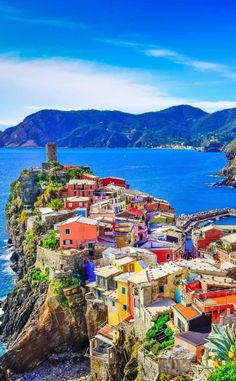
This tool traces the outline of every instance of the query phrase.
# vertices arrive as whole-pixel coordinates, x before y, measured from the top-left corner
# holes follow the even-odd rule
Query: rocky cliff
[[[232,142],[225,146],[224,151],[226,155],[226,156],[229,161],[224,168],[220,171],[219,175],[223,177],[223,181],[218,184],[220,185],[224,185],[229,186],[236,187],[236,140],[235,138]]]
[[[68,180],[70,174],[59,167],[47,173],[41,170],[31,170],[23,171],[18,180],[12,184],[8,203],[6,208],[7,228],[14,247],[14,253],[12,257],[12,266],[16,273],[16,281],[14,291],[6,300],[3,305],[4,313],[0,329],[3,341],[7,344],[9,351],[1,358],[0,369],[8,369],[11,374],[21,373],[33,368],[44,361],[53,353],[60,353],[68,350],[77,351],[82,348],[87,350],[88,342],[87,326],[91,332],[97,332],[92,318],[93,312],[89,313],[86,321],[86,312],[87,306],[85,300],[75,303],[71,309],[66,303],[61,303],[58,297],[54,295],[51,283],[46,278],[36,282],[32,281],[35,269],[36,247],[49,227],[40,218],[36,206],[44,206],[54,197],[58,195],[58,191]],[[26,230],[27,217],[32,214],[36,218],[30,230]]]
[[[68,350],[77,351],[88,346],[87,330],[85,317],[86,307],[85,303],[77,307],[73,315],[59,304],[55,297],[50,296],[50,289],[47,294],[41,293],[41,301],[43,301],[43,295],[45,300],[38,310],[35,310],[35,315],[28,320],[10,349],[2,359],[2,364],[5,368],[9,369],[14,373],[21,373],[35,367],[47,359],[53,353],[61,353]],[[23,317],[19,316],[20,320]]]

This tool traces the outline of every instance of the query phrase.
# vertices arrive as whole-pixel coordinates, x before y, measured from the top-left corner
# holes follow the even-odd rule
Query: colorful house
[[[98,221],[88,218],[81,216],[77,216],[79,217],[74,217],[69,219],[62,223],[59,227],[60,247],[64,249],[81,248],[81,246],[89,246],[89,243],[93,243],[98,240],[99,230],[98,225]]]
[[[146,314],[146,309],[156,303],[157,303],[157,308],[163,307],[164,308],[169,305],[169,299],[174,299],[176,286],[179,281],[186,276],[186,270],[174,263],[170,262],[153,268],[149,267],[142,271],[133,275],[129,278],[130,290],[130,310],[132,318],[141,318],[144,322]],[[158,303],[163,299],[163,304]]]
[[[174,210],[166,200],[156,199],[154,201],[147,203],[144,205],[147,212],[166,212],[171,214],[175,214],[175,212]]]
[[[130,317],[129,300],[129,293],[128,280],[130,276],[130,273],[122,273],[114,278],[117,284],[117,290],[112,294],[108,297],[108,323],[111,325],[116,325]]]
[[[122,178],[112,177],[106,177],[102,179],[102,183],[104,187],[105,186],[112,184],[122,187],[127,188],[130,186],[126,183],[126,180]]]
[[[144,264],[141,262],[129,257],[124,257],[113,261],[113,265],[122,272],[122,273],[114,277],[117,287],[115,291],[108,296],[108,303],[107,301],[108,309],[108,323],[111,325],[116,325],[123,321],[127,319],[131,316],[130,307],[129,283],[129,279],[134,273],[138,273],[144,269]]]
[[[207,314],[211,317],[211,321],[213,322],[218,319],[221,314],[225,311],[230,311],[230,313],[235,310],[236,300],[236,288],[229,289],[215,290],[210,290],[206,292],[199,292],[194,294],[193,302],[201,313]]]
[[[68,186],[68,197],[75,197],[73,196],[82,197],[89,197],[89,198],[92,202],[94,192],[97,188],[97,182],[92,180],[82,179],[76,179],[74,180],[70,180]]]
[[[182,250],[181,247],[169,242],[160,240],[149,240],[142,245],[141,244],[141,248],[144,249],[151,251],[156,257],[156,261],[161,264],[164,263],[178,260],[181,258],[181,254]]]
[[[69,197],[65,199],[65,208],[70,210],[74,210],[78,208],[84,208],[88,209],[90,204],[90,197],[84,197],[72,196],[74,197]]]
[[[192,235],[192,239],[193,245],[195,252],[197,252],[201,250],[205,250],[210,244],[217,241],[226,234],[222,230],[218,228],[217,228],[213,225],[209,225],[199,229],[193,230]]]
[[[114,235],[117,245],[118,248],[121,248],[127,246],[133,246],[134,242],[134,224],[130,222],[122,221],[118,221],[115,221],[114,228]]]
[[[209,333],[200,332],[192,331],[186,331],[188,332],[183,332],[176,335],[175,336],[175,345],[179,345],[186,348],[191,352],[194,354],[195,358],[198,363],[201,363],[201,361],[205,346],[206,341],[207,343],[207,338],[209,335]]]

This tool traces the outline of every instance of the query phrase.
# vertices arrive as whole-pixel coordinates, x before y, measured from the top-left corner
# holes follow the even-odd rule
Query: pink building
[[[59,227],[60,243],[60,247],[64,249],[76,248],[80,248],[82,244],[82,246],[87,246],[91,242],[97,242],[99,233],[98,221],[88,218],[81,216],[77,216],[79,217],[74,217],[62,223]]]
[[[90,204],[90,198],[88,197],[84,197],[72,196],[74,197],[69,197],[65,199],[65,208],[70,210],[74,210],[78,208],[84,208],[88,209]]]

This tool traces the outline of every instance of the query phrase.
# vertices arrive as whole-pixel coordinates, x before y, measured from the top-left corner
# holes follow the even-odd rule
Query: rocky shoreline
[[[226,186],[236,188],[236,139],[230,143],[223,148],[223,152],[224,152],[228,161],[228,162],[225,166],[220,172],[215,175],[218,177],[222,178],[224,179],[214,184],[214,186]]]
[[[89,359],[82,354],[69,351],[59,355],[54,355],[50,356],[48,360],[43,363],[36,368],[22,375],[12,377],[12,381],[56,381],[84,381],[88,380],[89,372]]]

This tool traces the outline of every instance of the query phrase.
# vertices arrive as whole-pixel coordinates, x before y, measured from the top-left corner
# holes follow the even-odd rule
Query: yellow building
[[[120,323],[126,319],[130,317],[129,292],[129,286],[128,281],[131,276],[135,273],[142,271],[146,265],[142,261],[138,261],[133,259],[129,257],[124,257],[113,262],[113,266],[117,267],[122,273],[114,277],[117,287],[115,291],[110,294],[108,298],[108,325],[116,325]]]
[[[129,293],[128,280],[131,274],[132,273],[124,273],[114,278],[117,283],[117,290],[109,296],[108,305],[108,324],[111,325],[116,325],[128,318],[130,316],[129,307]]]
[[[131,273],[132,272],[138,272],[144,269],[143,268],[142,263],[131,257],[126,256],[126,257],[121,258],[119,259],[115,259],[112,264],[113,264],[113,266],[124,273],[127,272]]]

